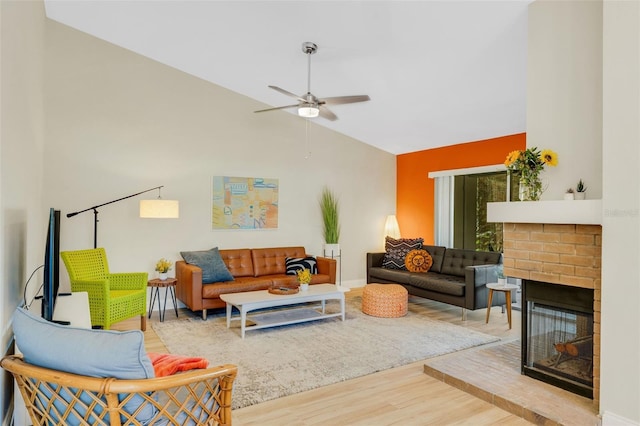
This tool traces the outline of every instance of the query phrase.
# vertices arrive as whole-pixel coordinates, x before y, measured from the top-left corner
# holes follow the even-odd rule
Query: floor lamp
[[[158,189],[158,198],[154,200],[140,200],[140,217],[145,218],[179,218],[179,202],[176,200],[162,200],[160,191],[163,186],[159,186],[104,203],[79,211],[65,215],[70,218],[84,212],[90,211],[94,211],[94,248],[97,248],[97,240],[98,208],[146,193]]]

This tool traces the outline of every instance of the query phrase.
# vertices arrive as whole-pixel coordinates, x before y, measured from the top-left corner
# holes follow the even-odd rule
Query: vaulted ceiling
[[[330,109],[340,118],[335,121],[315,117],[317,123],[391,153],[397,154],[518,133],[525,131],[525,112],[528,0],[481,1],[211,1],[45,0],[46,13],[49,18],[256,100],[256,109],[292,104],[297,101],[267,87],[272,84],[301,96],[307,91],[307,57],[302,51],[302,42],[310,41],[318,44],[318,52],[311,56],[311,92],[318,97],[367,94],[372,98],[368,102],[335,106]],[[295,108],[262,114],[296,114]]]

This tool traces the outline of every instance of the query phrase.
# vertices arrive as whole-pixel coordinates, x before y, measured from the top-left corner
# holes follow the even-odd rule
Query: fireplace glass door
[[[525,281],[525,305],[523,309],[523,367],[524,374],[587,397],[592,397],[593,389],[593,336],[594,318],[592,304],[592,290],[578,289],[562,285]]]

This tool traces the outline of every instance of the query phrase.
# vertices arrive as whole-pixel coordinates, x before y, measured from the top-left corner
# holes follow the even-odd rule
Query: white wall
[[[544,184],[549,186],[541,196],[541,200],[561,200],[567,188],[575,188],[579,179],[583,179],[587,187],[587,199],[602,199],[602,1],[534,1],[529,7],[527,86],[527,146],[553,150],[558,153],[559,163],[557,167],[547,167],[541,175]]]
[[[640,424],[639,318],[640,292],[640,275],[637,266],[640,262],[640,170],[640,134],[638,118],[640,114],[640,8],[638,2],[618,1],[583,1],[567,2],[539,0],[529,6],[529,52],[527,116],[527,145],[558,150],[560,160],[557,169],[548,168],[549,188],[542,199],[560,199],[565,188],[582,176],[588,184],[587,198],[603,198],[603,230],[602,253],[600,409],[604,425],[621,424]]]
[[[11,350],[12,336],[10,318],[15,308],[22,300],[24,284],[33,270],[43,263],[47,212],[42,207],[42,177],[43,129],[44,125],[42,101],[43,74],[44,8],[41,2],[1,1],[0,6],[1,73],[0,142],[0,268],[0,325],[2,344],[2,356]],[[3,373],[0,377],[0,422],[8,425],[12,382]],[[29,286],[28,296],[34,293],[43,280],[41,271],[34,276]]]
[[[99,208],[98,245],[106,247],[112,271],[141,270],[152,274],[156,260],[163,257],[173,260],[180,259],[179,252],[185,250],[302,245],[312,254],[321,254],[323,244],[318,199],[324,184],[333,189],[340,197],[342,229],[342,277],[349,284],[365,283],[365,252],[379,249],[385,216],[395,210],[395,156],[310,123],[308,147],[305,138],[305,120],[284,112],[253,114],[265,105],[52,21],[47,21],[46,83],[46,125],[45,204],[61,209],[64,215],[163,184],[162,197],[180,200],[180,219],[139,219],[137,211],[139,199],[157,197],[155,192]],[[211,178],[215,175],[279,178],[279,229],[262,231],[211,231]],[[90,248],[93,243],[93,215],[92,211],[70,218],[63,217],[61,249]]]
[[[640,185],[640,68],[640,2],[605,1],[603,17],[604,62],[603,83],[603,166],[604,170],[603,203],[604,210],[603,227],[602,271],[601,408],[604,425],[625,424],[640,424],[640,269]]]

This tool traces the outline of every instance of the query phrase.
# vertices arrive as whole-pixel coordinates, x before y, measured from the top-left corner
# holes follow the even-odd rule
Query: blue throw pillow
[[[317,274],[317,262],[314,257],[296,258],[287,257],[285,260],[286,270],[286,274],[291,275],[296,275],[297,271],[304,269],[309,269],[312,274]]]
[[[145,379],[154,377],[153,367],[144,347],[144,335],[140,330],[120,331],[83,329],[52,323],[30,313],[22,308],[18,308],[13,315],[13,329],[16,343],[26,362],[50,369],[87,376],[103,378],[112,377],[119,379]],[[144,408],[135,416],[140,422],[145,423],[153,418],[157,411],[152,405],[146,403]],[[125,403],[124,409],[130,413],[135,412],[144,401],[143,397],[137,396]],[[67,420],[69,424],[81,424],[79,418],[84,416],[86,408],[76,403],[77,417],[70,416]],[[80,398],[86,403],[95,397],[86,393]],[[61,398],[70,402],[70,396],[61,392]],[[123,394],[119,397],[122,401],[127,395]],[[59,401],[55,408],[60,409]]]
[[[218,248],[216,247],[210,250],[202,251],[181,252],[183,259],[188,263],[200,267],[202,270],[202,279],[203,283],[211,283],[227,281],[233,281],[234,279],[221,257]]]

